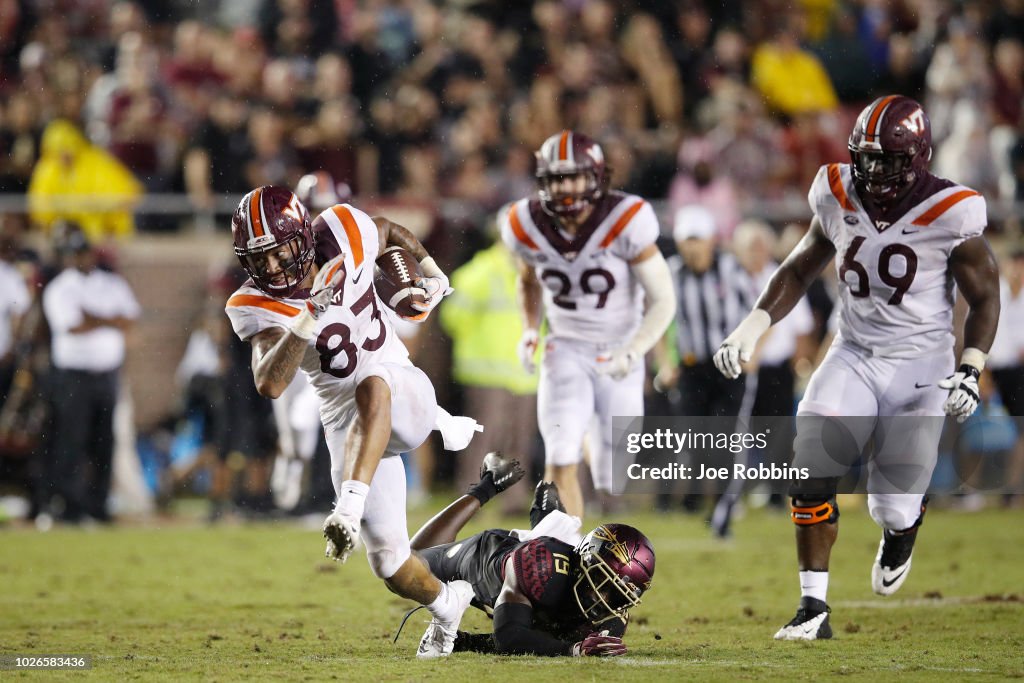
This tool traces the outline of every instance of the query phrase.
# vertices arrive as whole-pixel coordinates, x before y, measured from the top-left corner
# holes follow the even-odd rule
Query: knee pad
[[[386,580],[394,576],[410,556],[411,552],[407,548],[405,552],[401,553],[391,549],[385,549],[372,551],[367,553],[367,557],[373,574],[378,578]]]
[[[923,500],[919,508],[915,506],[911,508],[907,506],[891,505],[886,505],[886,501],[878,501],[869,495],[869,513],[873,520],[882,528],[893,532],[906,533],[914,530],[922,524],[927,502],[927,497]]]
[[[791,520],[798,526],[810,526],[822,523],[835,524],[839,517],[839,508],[834,495],[826,499],[811,497],[802,497],[794,496],[791,500]]]

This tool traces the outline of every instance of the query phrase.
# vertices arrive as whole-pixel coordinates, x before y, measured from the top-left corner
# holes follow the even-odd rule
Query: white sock
[[[829,576],[828,571],[800,571],[799,576],[801,588],[801,596],[813,598],[827,603],[826,598]]]
[[[426,606],[429,612],[438,620],[444,622],[450,622],[458,617],[457,603],[454,593],[445,582],[441,582],[441,590],[435,600]]]

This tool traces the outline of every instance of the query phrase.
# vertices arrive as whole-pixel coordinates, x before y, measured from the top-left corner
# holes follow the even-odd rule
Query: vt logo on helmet
[[[850,136],[848,145],[851,156],[853,174],[858,191],[877,202],[884,204],[905,196],[916,181],[926,173],[932,152],[930,122],[922,107],[915,101],[902,95],[890,95],[876,100],[861,112]]]
[[[574,593],[579,607],[592,624],[597,625],[616,617],[624,618],[629,609],[639,604],[642,596],[650,587],[655,567],[655,555],[652,544],[641,532],[630,526],[619,524],[607,524],[598,527],[586,535],[577,547],[580,560],[580,575],[574,585]]]
[[[235,252],[243,268],[259,289],[271,296],[281,298],[291,297],[309,273],[314,260],[314,240],[309,213],[296,196],[286,188],[274,186],[263,186],[245,194],[232,216],[232,230]]]
[[[548,138],[536,153],[536,176],[539,187],[539,197],[544,211],[550,215],[562,218],[574,218],[593,205],[607,192],[610,176],[601,147],[587,136],[573,131],[565,130]]]

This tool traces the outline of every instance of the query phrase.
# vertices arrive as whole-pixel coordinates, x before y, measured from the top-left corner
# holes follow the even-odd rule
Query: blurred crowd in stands
[[[767,260],[780,260],[805,228],[807,188],[821,163],[847,161],[846,138],[857,112],[877,95],[896,92],[918,99],[930,115],[935,143],[933,171],[984,192],[993,218],[989,235],[1006,264],[1008,297],[1021,298],[1020,204],[1024,199],[1024,1],[700,0],[203,0],[0,0],[0,198],[26,195],[25,210],[0,213],[4,267],[18,267],[37,306],[0,301],[0,353],[5,411],[0,417],[1,474],[5,481],[31,481],[28,453],[45,452],[49,334],[39,309],[45,284],[62,269],[54,236],[75,225],[99,251],[100,266],[116,271],[118,247],[138,231],[186,234],[189,220],[132,211],[146,195],[181,194],[183,215],[221,210],[255,185],[296,183],[306,172],[325,171],[354,202],[426,207],[432,219],[422,232],[449,272],[468,262],[466,298],[443,304],[456,311],[418,333],[413,350],[453,409],[478,386],[529,396],[533,386],[521,377],[476,372],[479,349],[514,358],[515,316],[488,321],[485,340],[459,339],[481,329],[470,315],[494,317],[509,301],[512,269],[490,245],[496,209],[535,190],[532,153],[553,131],[575,127],[601,142],[613,172],[612,186],[642,195],[661,207],[666,253],[674,253],[673,218],[681,208],[700,206],[712,216],[716,248],[733,251],[755,281]],[[183,370],[178,409],[166,424],[139,425],[147,440],[139,447],[167,457],[185,419],[196,431],[192,451],[217,453],[188,463],[234,463],[233,454],[265,464],[231,466],[247,475],[236,499],[258,512],[278,507],[267,493],[277,436],[239,427],[211,436],[211,423],[224,424],[224,399],[247,381],[248,348],[233,349],[220,307],[235,272],[212,276],[208,301],[196,301],[193,367]],[[809,301],[815,324],[790,351],[798,391],[828,330],[831,285],[822,281]],[[671,412],[673,372],[651,365],[651,410]],[[420,485],[467,476],[442,459],[421,458]],[[213,466],[203,490],[214,491],[216,518],[230,496],[224,472]],[[1024,348],[1007,341],[1007,367],[1024,365]],[[459,200],[467,209],[454,218],[436,208],[440,200]],[[151,486],[165,496],[169,485],[164,477]],[[732,239],[745,222],[747,238]],[[668,352],[660,364],[679,362]],[[36,499],[32,514],[48,504]]]

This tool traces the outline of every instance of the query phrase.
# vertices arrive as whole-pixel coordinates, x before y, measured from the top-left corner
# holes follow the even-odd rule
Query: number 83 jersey
[[[353,403],[356,385],[380,363],[411,365],[406,348],[395,332],[373,285],[375,261],[379,251],[378,231],[372,219],[357,208],[344,204],[325,210],[312,223],[315,240],[315,261],[320,265],[340,254],[345,253],[346,279],[340,292],[336,290],[330,308],[317,322],[316,335],[310,340],[300,365],[320,400],[322,420],[325,428],[347,415]],[[268,327],[289,328],[305,303],[309,290],[299,290],[293,299],[272,298],[248,281],[227,300],[226,311],[236,334],[244,341]]]
[[[904,358],[939,349],[947,351],[954,345],[952,323],[955,284],[948,263],[952,251],[965,240],[981,235],[986,225],[986,203],[977,191],[929,174],[920,180],[901,206],[889,212],[891,216],[901,216],[889,223],[870,216],[857,194],[848,164],[830,164],[820,168],[809,192],[808,200],[826,235],[835,247],[840,299],[839,337],[881,356]]]
[[[630,337],[638,327],[643,309],[642,290],[628,263],[658,238],[659,228],[656,216],[649,203],[635,195],[609,191],[596,203],[591,214],[573,236],[561,230],[556,219],[546,213],[537,199],[523,199],[514,204],[503,221],[502,236],[507,246],[533,269],[542,286],[545,313],[552,336],[575,339],[598,344],[620,344]]]

